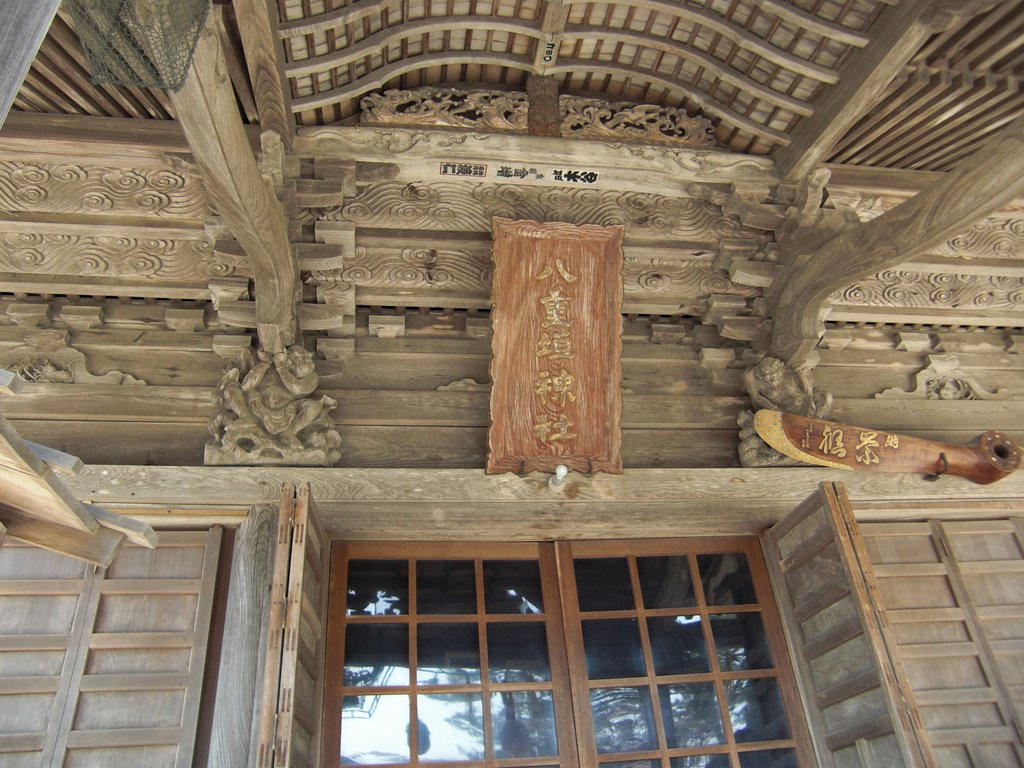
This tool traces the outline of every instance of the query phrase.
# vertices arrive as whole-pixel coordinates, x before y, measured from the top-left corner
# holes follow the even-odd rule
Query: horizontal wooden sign
[[[496,218],[492,221],[494,272],[491,301],[493,329],[488,473],[552,471],[560,464],[581,472],[600,471],[621,473],[621,379],[622,227],[580,226]]]

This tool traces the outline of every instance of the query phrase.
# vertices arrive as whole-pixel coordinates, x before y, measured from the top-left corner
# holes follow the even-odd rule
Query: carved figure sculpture
[[[209,465],[266,465],[333,466],[340,458],[340,436],[329,413],[338,403],[325,395],[318,400],[310,397],[319,382],[312,353],[297,345],[276,353],[260,350],[256,361],[243,376],[241,367],[232,367],[225,374],[218,388],[216,398],[223,409],[211,419],[210,430],[216,441],[206,444],[205,463]]]
[[[781,359],[767,356],[745,371],[743,379],[752,404],[758,409],[767,408],[814,418],[823,418],[831,409],[834,400],[831,394],[814,388],[808,369],[786,365]],[[759,437],[754,427],[754,412],[749,410],[740,411],[737,421],[740,428],[739,460],[743,467],[793,466],[801,463],[776,451]]]

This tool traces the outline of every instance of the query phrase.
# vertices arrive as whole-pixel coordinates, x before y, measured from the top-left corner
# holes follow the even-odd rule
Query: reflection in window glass
[[[342,764],[371,764],[405,762],[410,757],[408,728],[409,722],[409,695],[372,695],[368,696],[345,696],[342,703],[340,760]]]
[[[710,619],[719,665],[723,671],[733,671],[749,669],[765,669],[773,667],[773,663],[762,621],[759,613],[711,615]]]
[[[426,732],[430,747],[424,751],[421,743],[420,760],[424,762],[482,760],[484,756],[484,741],[481,693],[460,694],[422,694],[417,697],[418,716],[422,724],[420,732]]]
[[[724,742],[724,733],[714,684],[709,682],[667,685],[658,686],[658,690],[667,742],[670,747],[696,747],[720,744]]]
[[[404,560],[349,560],[347,588],[347,615],[403,615],[408,613],[408,563]]]
[[[582,622],[583,637],[587,669],[588,679],[602,679],[632,677],[640,677],[645,675],[645,665],[636,618],[588,620]]]
[[[655,732],[653,712],[648,689],[636,687],[622,687],[618,688],[593,689],[590,693],[592,715],[598,754],[641,751],[656,748],[657,744]]]
[[[370,686],[409,685],[409,675],[408,626],[401,624],[352,624],[346,629],[344,663],[344,685],[349,686]]]
[[[552,694],[548,691],[495,692],[491,696],[491,711],[495,756],[499,758],[553,756],[558,754]]]
[[[649,608],[671,608],[692,607],[697,605],[688,559],[685,555],[676,556],[638,557],[636,562],[641,589],[645,606]]]
[[[740,743],[789,738],[790,734],[777,681],[773,678],[728,680],[724,683],[735,740]]]
[[[474,562],[463,560],[445,560],[441,561],[421,560],[416,562],[417,611],[421,614],[435,615],[444,614],[466,614],[477,613]]]
[[[489,560],[483,562],[483,571],[486,613],[491,614],[541,614],[543,610],[539,564],[535,561],[518,560],[512,561]]]
[[[545,626],[540,623],[521,623],[492,622],[487,625],[487,639],[489,674],[490,681],[500,683],[545,681],[550,679],[550,671]]]
[[[626,610],[635,608],[627,558],[582,558],[574,560],[574,567],[580,611]]]
[[[706,672],[711,669],[699,615],[682,615],[678,616],[654,617],[648,618],[648,629],[656,674],[663,675],[688,674]]]
[[[706,601],[710,605],[754,604],[758,602],[745,555],[741,553],[698,555],[698,564]]]
[[[730,768],[730,763],[728,755],[720,755],[698,755],[673,758],[670,762],[671,768]]]
[[[417,682],[429,685],[444,685],[476,683],[480,682],[480,660],[478,630],[476,623],[419,624],[417,634]]]
[[[625,761],[620,761],[604,762],[600,763],[600,768],[660,768],[661,764],[660,760],[629,760]]]
[[[741,752],[739,756],[741,768],[798,768],[795,750],[790,749],[778,749],[773,750],[750,752]]]

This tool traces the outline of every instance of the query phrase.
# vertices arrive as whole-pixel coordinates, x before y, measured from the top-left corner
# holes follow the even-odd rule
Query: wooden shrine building
[[[103,44],[93,0],[5,0],[0,24],[0,156],[0,366],[26,383],[0,405],[12,435],[81,458],[85,468],[61,479],[71,499],[118,513],[158,532],[156,547],[126,540],[108,567],[64,554],[59,520],[31,545],[0,526],[0,765],[5,768],[408,765],[480,768],[740,768],[804,766],[1024,766],[1024,472],[984,486],[963,479],[798,466],[757,439],[751,414],[765,407],[862,426],[867,433],[967,444],[991,428],[1024,445],[1024,1],[1007,0],[220,0],[197,8],[197,41],[180,90],[92,81],[95,54],[144,70],[156,57],[135,32]],[[146,27],[162,19],[158,0],[135,0]]]

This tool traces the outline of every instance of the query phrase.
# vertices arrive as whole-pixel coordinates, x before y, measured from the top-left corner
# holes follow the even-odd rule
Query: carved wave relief
[[[830,300],[835,305],[848,305],[890,308],[921,308],[995,310],[1024,309],[1024,278],[994,275],[961,275],[946,273],[922,273],[897,270],[890,270],[858,282],[831,295]]]
[[[620,193],[586,189],[550,189],[512,185],[476,184],[446,182],[408,183],[389,181],[372,186],[343,207],[340,213],[330,215],[367,227],[460,231],[473,230],[490,232],[492,218],[531,219],[541,222],[559,221],[574,224],[623,225],[628,237],[668,236],[694,242],[718,243],[723,238],[744,237],[763,240],[763,233],[745,228],[737,219],[723,214],[717,206],[699,199],[671,197],[631,192]]]
[[[51,164],[4,161],[0,163],[0,210],[7,212],[99,213],[110,214],[145,215],[160,217],[204,218],[207,207],[206,195],[199,174],[187,168],[145,169],[108,168],[73,164]]]
[[[932,252],[937,255],[968,258],[1012,258],[1024,253],[1024,219],[988,219],[974,226],[967,232],[950,240]]]
[[[150,238],[87,236],[55,234],[0,233],[0,268],[10,272],[38,274],[75,274],[133,278],[206,279],[234,274],[235,269],[231,264],[223,264],[213,256],[212,243],[206,239],[189,240]]]

